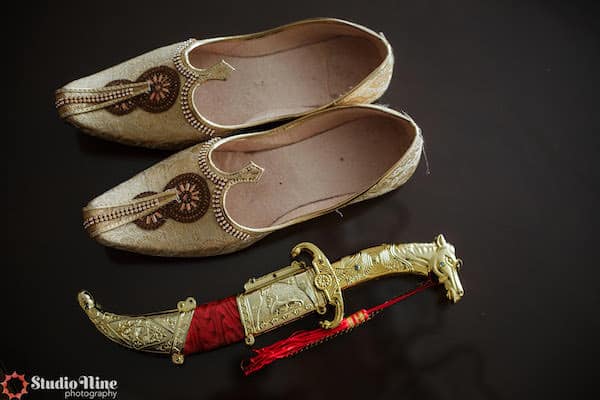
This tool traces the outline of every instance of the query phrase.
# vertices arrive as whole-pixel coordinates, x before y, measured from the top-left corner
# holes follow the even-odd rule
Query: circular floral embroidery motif
[[[149,230],[153,230],[158,228],[166,222],[166,218],[163,214],[162,209],[159,209],[148,215],[144,217],[137,219],[133,221],[137,226],[143,229]],[[136,199],[146,197],[157,193],[149,191],[141,193],[133,198]]]
[[[146,81],[150,84],[150,88],[149,92],[139,95],[137,102],[139,107],[148,112],[157,113],[163,112],[171,108],[176,101],[179,92],[180,82],[178,73],[174,70],[165,66],[161,66],[147,70],[138,78],[138,82]]]
[[[107,111],[115,115],[124,115],[129,113],[133,111],[136,107],[136,103],[134,98],[132,98],[106,107]],[[134,83],[132,81],[125,79],[119,79],[121,80],[116,80],[109,82],[105,87]]]
[[[200,175],[193,173],[185,173],[174,178],[165,186],[165,190],[176,188],[179,197],[179,201],[174,201],[165,206],[165,210],[171,218],[179,222],[193,222],[201,218],[207,211],[209,207],[209,203],[210,195],[207,183]]]

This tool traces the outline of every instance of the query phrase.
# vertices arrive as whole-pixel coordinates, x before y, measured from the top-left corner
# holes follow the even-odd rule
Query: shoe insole
[[[341,204],[351,197],[366,190],[371,186],[402,157],[410,145],[414,135],[408,135],[405,130],[399,130],[398,123],[392,119],[371,116],[349,121],[295,143],[259,151],[220,151],[218,147],[211,157],[219,169],[230,172],[236,171],[252,161],[265,169],[258,183],[239,183],[231,187],[226,196],[226,208],[230,217],[239,224],[252,228],[263,228],[284,223],[292,219]]]
[[[235,48],[229,48],[226,54],[204,50],[200,47],[192,53],[192,63],[207,68],[223,59],[236,69],[225,81],[213,80],[202,83],[194,92],[193,97],[195,106],[202,116],[215,123],[228,126],[250,123],[258,123],[306,112],[330,103],[366,78],[382,61],[379,49],[375,45],[372,40],[357,36],[338,36],[328,39],[266,54],[252,55],[228,55],[235,52]]]

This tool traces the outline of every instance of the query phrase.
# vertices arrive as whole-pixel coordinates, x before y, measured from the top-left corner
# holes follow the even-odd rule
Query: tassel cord
[[[370,320],[375,316],[380,314],[383,310],[396,304],[401,301],[406,299],[437,284],[430,275],[425,282],[413,289],[403,294],[371,308],[367,310],[363,309],[343,319],[338,327],[331,329],[320,328],[312,330],[295,332],[291,336],[263,348],[256,350],[252,350],[254,354],[246,363],[242,362],[241,367],[246,376],[251,374],[257,371],[279,359],[288,358],[337,337],[350,332],[360,325]]]

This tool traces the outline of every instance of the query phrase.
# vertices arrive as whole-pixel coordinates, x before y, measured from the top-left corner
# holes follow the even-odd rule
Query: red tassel
[[[348,332],[369,320],[376,314],[380,312],[384,309],[437,284],[430,278],[421,285],[410,291],[367,310],[363,309],[343,319],[338,327],[331,329],[326,329],[320,328],[312,330],[296,332],[289,337],[273,344],[257,350],[253,350],[254,354],[246,364],[242,364],[243,373],[247,376],[257,371],[279,359],[290,357],[304,350],[317,345],[334,337]]]

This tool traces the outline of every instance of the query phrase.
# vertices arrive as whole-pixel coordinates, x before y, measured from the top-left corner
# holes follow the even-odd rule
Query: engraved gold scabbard
[[[322,329],[333,329],[339,326],[345,314],[342,290],[373,279],[400,274],[411,274],[435,278],[444,288],[447,299],[457,302],[464,293],[458,274],[463,262],[456,257],[454,246],[447,242],[442,235],[438,235],[432,243],[386,244],[366,249],[331,263],[320,249],[312,243],[301,243],[293,248],[291,254],[294,259],[289,266],[264,276],[250,279],[244,286],[244,293],[197,306],[193,297],[179,302],[175,310],[143,315],[121,315],[103,311],[88,292],[79,292],[79,303],[99,331],[112,340],[126,347],[143,351],[171,354],[174,363],[183,363],[184,355],[209,350],[243,340],[249,345],[253,344],[256,336],[291,322],[313,312],[325,314],[329,308],[333,311],[333,318],[319,322]]]
[[[177,305],[177,309],[157,313],[138,315],[121,315],[103,311],[88,291],[81,291],[78,295],[79,304],[99,331],[113,341],[131,349],[156,353],[171,354],[174,363],[183,363],[183,350],[187,334],[196,304],[194,298],[188,298],[184,301],[180,301]]]

